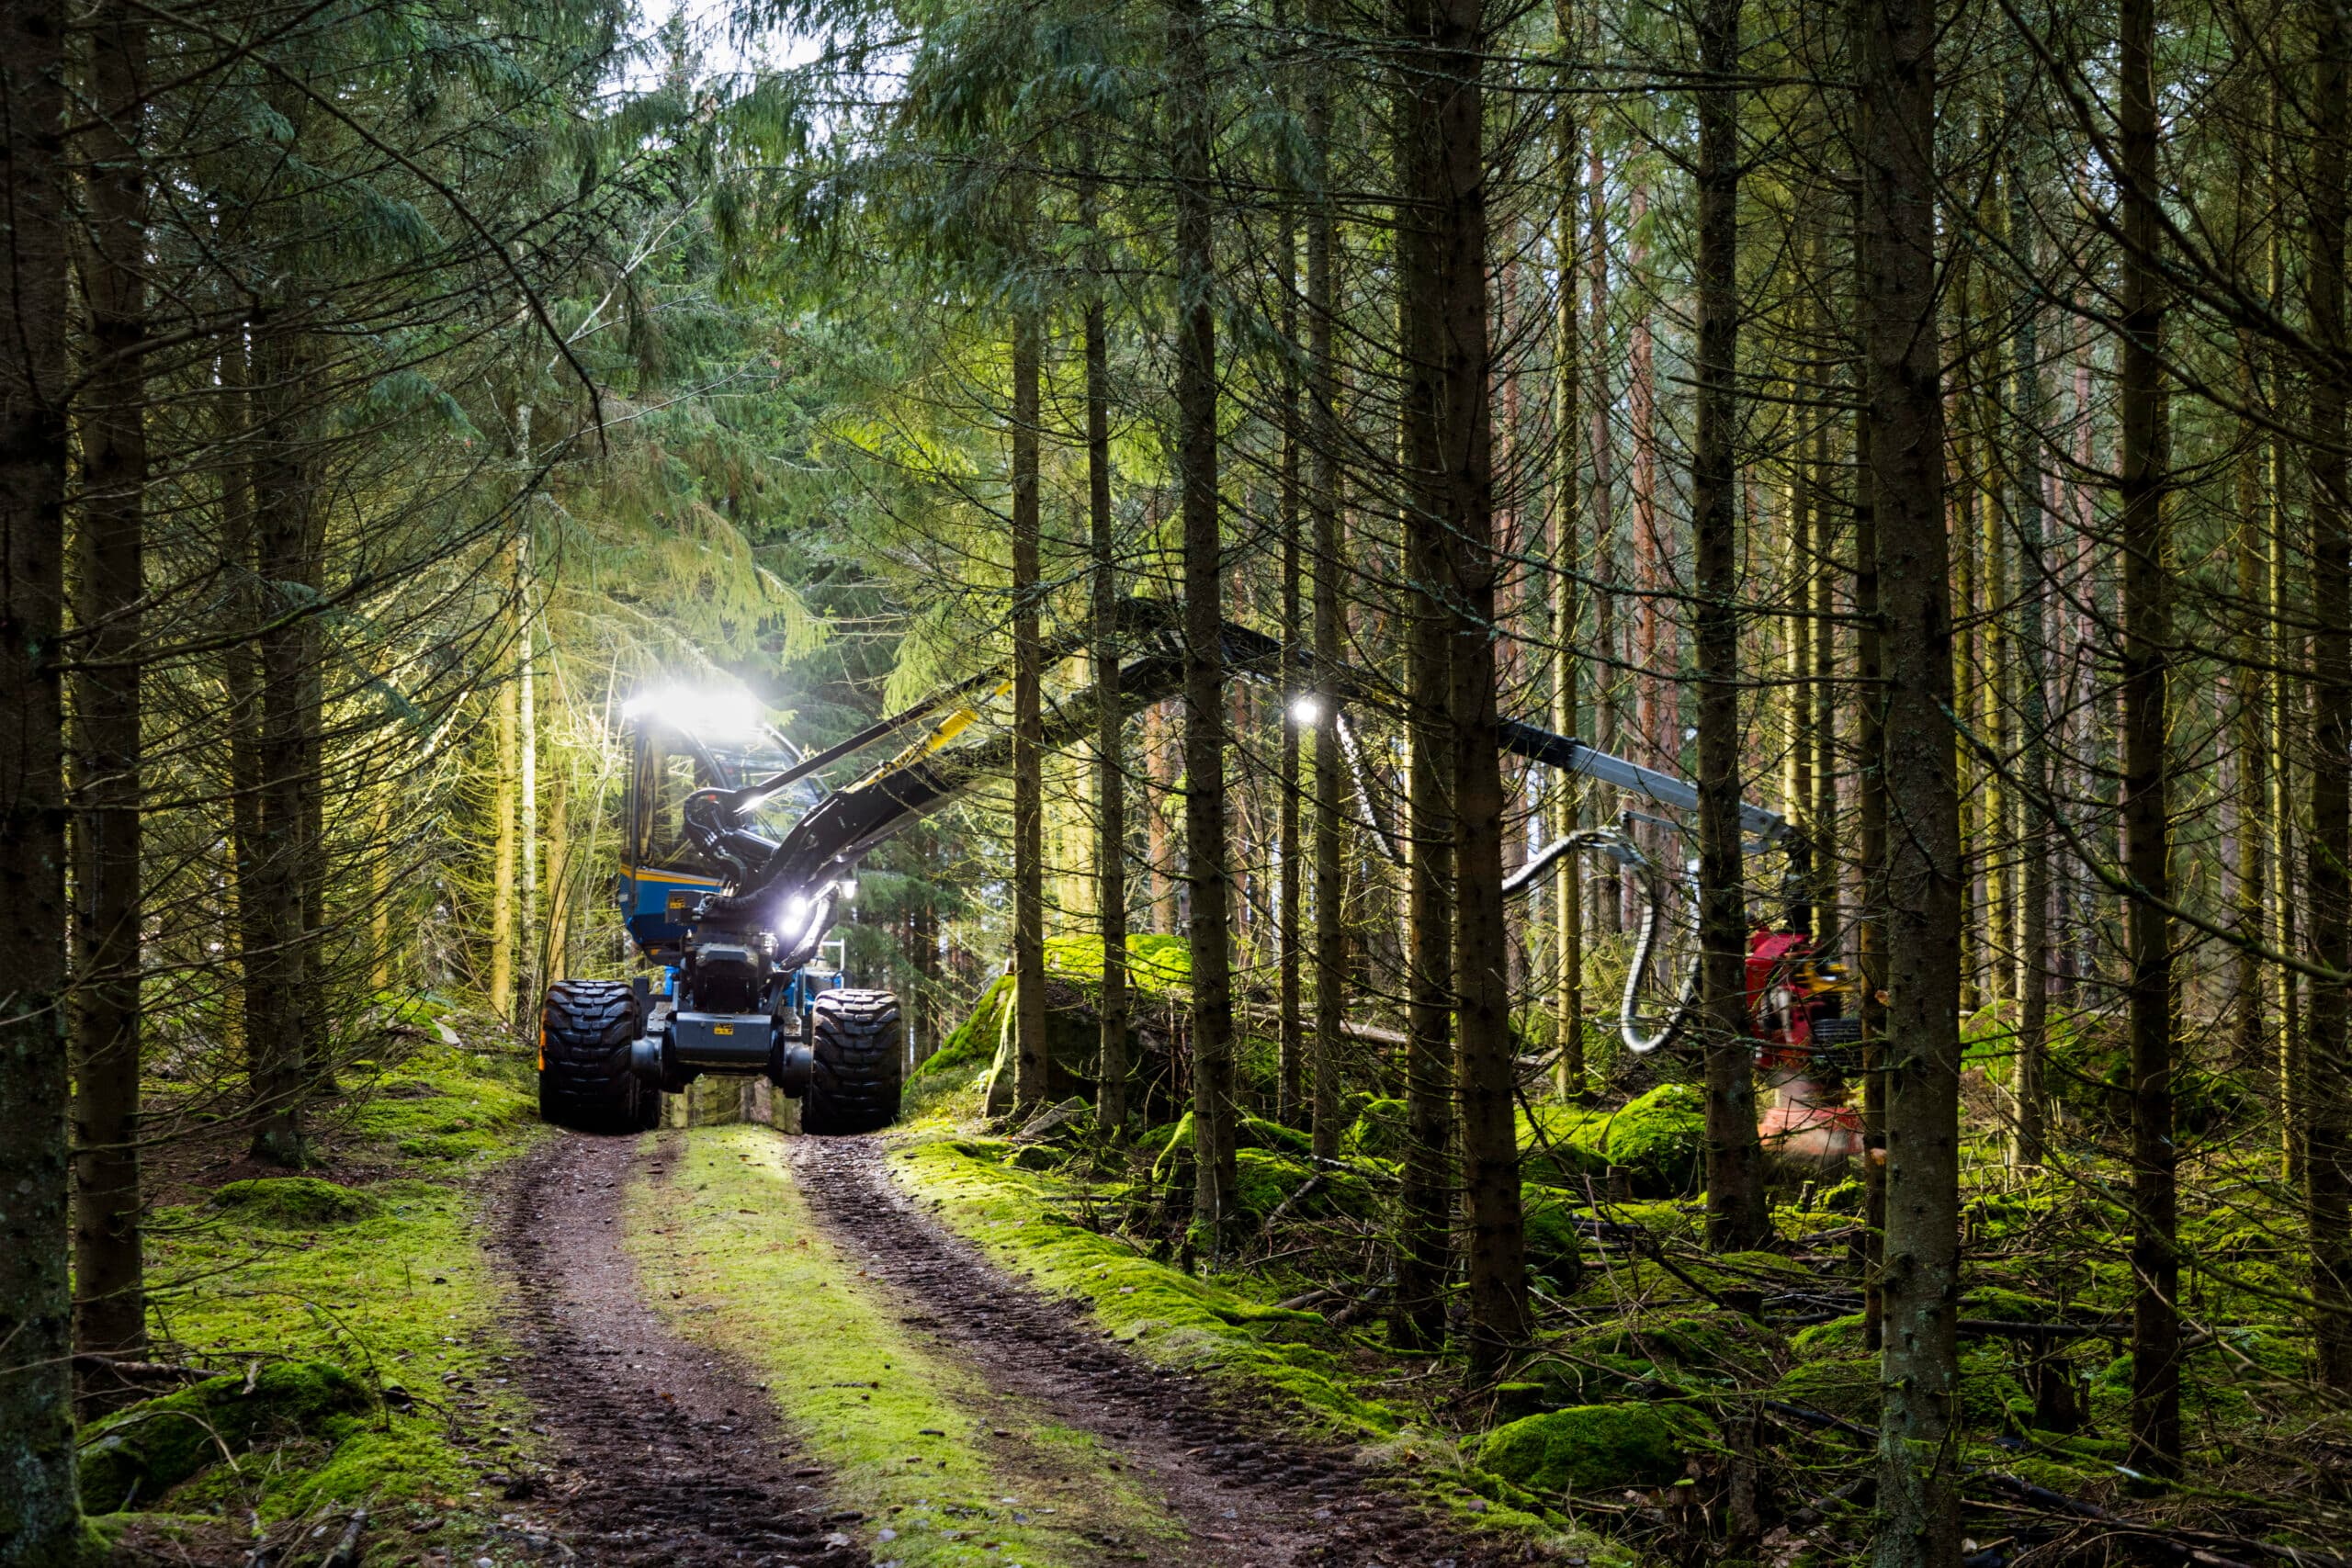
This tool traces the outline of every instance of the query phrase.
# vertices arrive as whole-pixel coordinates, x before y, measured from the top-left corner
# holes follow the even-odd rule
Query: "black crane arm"
[[[705,902],[700,920],[778,933],[780,967],[803,963],[828,929],[840,885],[869,850],[949,802],[980,779],[1010,770],[1014,737],[999,728],[969,739],[982,704],[1010,688],[1010,671],[1000,666],[950,685],[775,774],[733,790],[700,790],[685,802],[685,828],[704,853],[731,874],[728,892]],[[1221,660],[1227,674],[1312,691],[1329,702],[1368,818],[1396,858],[1395,839],[1375,807],[1345,710],[1351,705],[1399,712],[1396,698],[1346,665],[1326,665],[1295,655],[1287,667],[1279,639],[1227,621],[1221,626]],[[1119,697],[1123,719],[1181,693],[1184,680],[1182,605],[1166,601],[1128,598],[1118,606],[1118,635],[1136,653],[1120,667]],[[1512,755],[1584,776],[1677,811],[1695,808],[1698,793],[1688,782],[1525,723],[1506,720],[1499,726],[1501,748]],[[777,843],[748,829],[746,816],[780,791],[831,763],[920,728],[914,739],[858,779],[830,793]],[[1527,891],[1559,855],[1579,850],[1604,852],[1644,874],[1655,912],[1663,893],[1657,870],[1621,830],[1602,829],[1570,834],[1548,846],[1505,885],[1507,895]],[[1042,740],[1049,750],[1082,739],[1098,723],[1092,686],[1045,705]],[[1743,827],[1763,845],[1801,856],[1804,846],[1783,818],[1762,807],[1742,805]],[[1046,643],[1039,664],[1046,669],[1091,645],[1091,636],[1075,633]]]

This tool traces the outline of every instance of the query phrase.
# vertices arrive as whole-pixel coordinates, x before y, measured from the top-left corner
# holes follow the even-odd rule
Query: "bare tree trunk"
[[[1936,13],[1928,0],[1884,0],[1858,8],[1859,79],[1867,118],[1859,151],[1865,195],[1861,265],[1866,392],[1882,615],[1900,634],[1886,648],[1883,781],[1888,814],[1904,824],[1885,843],[1886,1031],[1881,1048],[1887,1082],[1883,1309],[1878,1561],[1882,1568],[1945,1568],[1960,1557],[1958,1495],[1961,1462],[1952,1429],[1957,1395],[1961,853],[1952,702],[1952,622],[1936,266]]]
[[[1555,223],[1559,271],[1554,329],[1555,374],[1553,464],[1557,502],[1555,551],[1559,570],[1554,576],[1552,727],[1556,734],[1574,736],[1582,722],[1579,698],[1580,663],[1575,652],[1582,593],[1572,579],[1580,567],[1581,499],[1577,446],[1583,436],[1582,346],[1577,271],[1582,134],[1573,97],[1563,92],[1556,107],[1560,188]],[[1586,1090],[1582,857],[1571,852],[1556,862],[1554,896],[1556,939],[1555,1090],[1563,1100],[1581,1097]],[[1553,783],[1557,797],[1549,829],[1555,841],[1577,829],[1583,789],[1564,773]],[[1556,45],[1564,57],[1577,45],[1578,36],[1573,0],[1560,0],[1555,6]]]
[[[244,957],[254,1156],[285,1166],[300,1166],[309,1155],[301,1117],[316,1062],[311,1035],[317,1012],[308,899],[315,737],[318,722],[317,621],[304,613],[319,579],[318,527],[300,415],[310,372],[311,345],[301,323],[281,321],[255,333],[253,490],[255,552],[262,627],[256,638],[259,713],[254,751],[256,843],[239,895],[252,942]]]
[[[8,1245],[0,1247],[0,1422],[9,1462],[0,1466],[0,1564],[34,1568],[72,1560],[83,1542],[74,1456],[68,1230],[68,1055],[63,1047],[67,928],[64,739],[61,680],[52,661],[62,626],[63,505],[69,452],[66,410],[69,242],[62,219],[71,205],[62,166],[66,10],[52,0],[21,0],[0,21],[0,172],[10,196],[10,243],[0,254],[10,324],[0,339],[0,544],[6,555],[0,592],[0,752],[9,762],[0,798],[0,877],[8,891],[12,939],[0,946],[0,996],[7,998],[0,1039],[0,1190],[6,1194]]]
[[[1341,1132],[1340,1080],[1337,1046],[1345,1015],[1348,957],[1341,809],[1343,788],[1335,704],[1325,673],[1340,660],[1340,583],[1343,566],[1337,369],[1333,347],[1335,216],[1328,185],[1331,109],[1329,67],[1319,62],[1312,67],[1306,93],[1307,138],[1316,184],[1307,220],[1307,322],[1309,337],[1310,505],[1314,525],[1313,638],[1318,679],[1313,761],[1314,799],[1316,1032],[1313,1044],[1312,1152],[1320,1158],[1337,1157]]]
[[[2171,897],[2166,752],[2171,617],[2163,495],[2169,482],[2161,351],[2165,309],[2155,252],[2160,234],[2154,0],[2122,0],[2120,11],[2123,316],[2120,369],[2123,743],[2122,811],[2129,875],[2143,892],[2126,909],[2132,1046],[2134,1307],[2132,1464],[2151,1475],[2177,1475],[2180,1461],[2176,1156],[2172,1096],[2174,999],[2169,921],[2161,904]]]
[[[1185,858],[1191,904],[1195,1195],[1193,1224],[1212,1256],[1220,1255],[1238,1217],[1234,1144],[1234,1078],[1224,743],[1223,582],[1218,485],[1213,239],[1210,179],[1212,125],[1208,94],[1207,12],[1201,0],[1170,0],[1169,60],[1174,86],[1173,164],[1178,327],[1177,464],[1182,504],[1185,601]]]
[[[2023,741],[2018,756],[2028,815],[2041,810],[2050,798],[2047,727],[2043,474],[2037,452],[2041,396],[2037,311],[2029,305],[2018,307],[2012,333],[2008,387],[2010,404],[2012,512],[2018,536],[2020,584],[2017,614]],[[2017,981],[2020,999],[2014,1080],[2016,1115],[2013,1156],[2018,1166],[2039,1166],[2045,1158],[2048,1107],[2045,1082],[2048,1023],[2047,951],[2050,945],[2052,829],[2046,822],[2030,825],[2020,837],[2023,905]],[[2010,243],[2030,255],[2031,213],[2021,160],[2013,159],[2007,170]]]
[[[1858,1009],[1862,1040],[1865,1206],[1863,1230],[1865,1345],[1873,1351],[1883,1348],[1886,1169],[1886,886],[1887,805],[1885,773],[1884,618],[1882,604],[1873,417],[1866,406],[1856,422],[1853,511],[1856,686],[1855,734],[1859,756],[1857,845],[1860,893],[1857,929]],[[1857,260],[1866,278],[1867,189],[1858,208]],[[1867,398],[1867,369],[1857,390]]]
[[[1113,1142],[1124,1136],[1128,1118],[1128,1005],[1125,775],[1120,682],[1122,654],[1115,621],[1119,592],[1114,521],[1112,505],[1106,309],[1098,286],[1104,267],[1099,254],[1091,259],[1099,289],[1089,298],[1084,321],[1090,533],[1093,570],[1094,670],[1098,697],[1096,719],[1097,882],[1103,953],[1100,1017],[1097,1120],[1101,1135]],[[1086,221],[1091,229],[1094,220],[1094,188],[1090,179],[1085,190]]]
[[[90,82],[97,119],[87,138],[90,236],[83,272],[93,368],[81,418],[84,502],[79,525],[75,619],[87,668],[74,683],[79,734],[76,775],[74,1056],[75,1349],[85,1354],[135,1356],[145,1344],[140,1150],[141,1018],[141,621],[148,469],[145,375],[137,346],[146,332],[146,172],[137,130],[142,110],[150,33],[143,14],[109,3],[92,19]]]
[[[1738,95],[1731,81],[1739,65],[1740,0],[1704,0],[1696,27],[1702,85],[1698,93],[1697,427],[1692,459],[1692,525],[1697,565],[1699,887],[1703,989],[1708,1247],[1722,1252],[1758,1247],[1770,1234],[1757,1125],[1756,1092],[1747,1022],[1747,919],[1742,839],[1741,719],[1738,657],[1740,571],[1734,444],[1736,419],[1737,299]]]
[[[1460,1111],[1472,1376],[1487,1377],[1530,1330],[1515,1109],[1517,1046],[1510,1021],[1510,946],[1503,901],[1504,806],[1497,689],[1497,590],[1502,564],[1495,540],[1487,251],[1487,225],[1482,78],[1486,37],[1484,0],[1411,0],[1408,27],[1429,45],[1412,98],[1417,140],[1429,150],[1420,194],[1435,283],[1420,340],[1434,354],[1426,369],[1434,400],[1411,409],[1433,426],[1423,439],[1437,459],[1433,488],[1443,506],[1435,530],[1447,558],[1434,580],[1451,584],[1447,703],[1451,710],[1454,894],[1453,975],[1456,1024],[1455,1076]]]
[[[1049,1064],[1046,1027],[1044,933],[1042,660],[1040,627],[1039,390],[1043,330],[1035,311],[1024,307],[1015,319],[1012,341],[1012,427],[1011,432],[1012,635],[1014,657],[1013,723],[1014,986],[1014,1112],[1016,1117],[1040,1105],[1046,1098]]]
[[[1606,182],[1597,127],[1587,151],[1588,233],[1587,266],[1589,282],[1591,330],[1600,347],[1595,363],[1601,372],[1593,389],[1591,424],[1593,482],[1590,498],[1593,575],[1605,585],[1616,583],[1619,563],[1615,544],[1613,502],[1613,438],[1610,422],[1611,401],[1606,375],[1609,313]],[[1596,668],[1593,720],[1599,750],[1612,753],[1618,751],[1621,673],[1615,662],[1619,643],[1614,588],[1606,586],[1594,595],[1594,644],[1602,660]],[[1616,871],[1595,879],[1595,906],[1599,929],[1613,934],[1623,931],[1623,872]]]
[[[1145,712],[1144,748],[1147,774],[1146,819],[1151,928],[1157,934],[1179,935],[1182,923],[1179,908],[1178,879],[1173,872],[1178,860],[1168,802],[1176,783],[1178,744],[1171,739],[1166,705],[1157,705]]]
[[[2323,964],[2352,970],[2352,782],[2345,760],[2352,749],[2352,511],[2346,468],[2345,272],[2346,147],[2352,137],[2352,105],[2347,105],[2347,57],[2352,39],[2341,6],[2320,0],[2314,4],[2314,133],[2309,219],[2312,332],[2326,356],[2311,373],[2312,492],[2311,496],[2312,725],[2307,880],[2312,953]],[[2352,1393],[2352,997],[2342,985],[2315,982],[2311,992],[2306,1045],[2304,1179],[2312,1264],[2313,1334],[2321,1381],[2336,1393]]]
[[[1419,210],[1425,194],[1440,178],[1429,98],[1438,88],[1415,77],[1398,87],[1396,161],[1399,187],[1408,197],[1397,216],[1400,446],[1406,470],[1405,570],[1408,580],[1407,676],[1409,834],[1407,903],[1407,1042],[1404,1057],[1407,1138],[1402,1160],[1392,1335],[1400,1346],[1424,1348],[1442,1344],[1445,1327],[1442,1291],[1450,1271],[1453,974],[1452,900],[1453,840],[1451,713],[1452,618],[1446,607],[1446,455],[1439,446],[1442,325],[1434,308],[1444,282],[1436,217]],[[1424,0],[1400,17],[1404,47],[1419,62],[1432,21]]]
[[[1297,366],[1296,242],[1290,206],[1283,206],[1278,244],[1280,300],[1277,333],[1284,352],[1281,389],[1278,522],[1281,543],[1281,628],[1283,671],[1278,787],[1277,857],[1280,866],[1276,939],[1278,964],[1278,1121],[1294,1126],[1306,1118],[1307,1070],[1302,1017],[1302,909],[1306,868],[1302,847],[1301,717],[1291,697],[1308,661],[1304,643],[1301,520],[1302,391]],[[1283,7],[1276,6],[1277,26],[1283,25]]]
[[[492,1011],[511,1024],[518,1019],[514,1005],[517,942],[516,894],[518,852],[517,829],[520,730],[520,545],[518,539],[508,543],[503,584],[508,596],[505,623],[514,640],[507,650],[512,666],[498,682],[494,699],[494,741],[492,890],[490,926]]]

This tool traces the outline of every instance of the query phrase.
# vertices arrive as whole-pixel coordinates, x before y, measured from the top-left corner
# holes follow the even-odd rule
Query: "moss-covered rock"
[[[1521,1111],[1516,1123],[1523,1173],[1529,1179],[1580,1190],[1587,1178],[1601,1176],[1610,1162],[1605,1148],[1608,1114],[1548,1102]]]
[[[246,1224],[294,1229],[315,1229],[368,1219],[383,1212],[382,1202],[369,1193],[307,1176],[244,1179],[225,1184],[212,1195],[211,1204]]]
[[[1827,1414],[1860,1424],[1875,1424],[1883,1399],[1878,1359],[1865,1354],[1821,1355],[1800,1361],[1773,1386],[1772,1398]]]
[[[263,1442],[301,1436],[332,1436],[341,1420],[367,1408],[372,1398],[361,1384],[331,1362],[284,1362],[258,1372],[248,1393],[242,1374],[210,1379],[175,1393],[142,1402],[105,1419],[85,1438],[79,1461],[84,1509],[93,1513],[114,1512],[134,1498],[150,1502],[227,1454],[242,1452]]]
[[[1306,1157],[1312,1154],[1312,1140],[1309,1134],[1259,1117],[1244,1115],[1239,1120],[1236,1129],[1237,1145]]]
[[[1541,1496],[1555,1496],[1568,1491],[1594,1492],[1627,1486],[1668,1484],[1683,1474],[1687,1455],[1707,1438],[1703,1419],[1687,1406],[1644,1404],[1611,1404],[1574,1406],[1514,1421],[1489,1433],[1478,1449],[1479,1466]]]
[[[1575,1290],[1582,1277],[1581,1240],[1569,1194],[1555,1189],[1530,1183],[1521,1187],[1521,1206],[1528,1268],[1534,1273],[1546,1277],[1563,1293]]]
[[[1690,1190],[1698,1184],[1705,1145],[1704,1091],[1694,1084],[1661,1084],[1606,1117],[1605,1152],[1610,1164],[1628,1169],[1636,1193],[1656,1197]]]
[[[1407,1144],[1406,1102],[1396,1099],[1376,1099],[1367,1101],[1341,1138],[1341,1152],[1351,1156],[1387,1160],[1402,1158]]]
[[[1261,1220],[1290,1201],[1289,1217],[1305,1218],[1342,1214],[1361,1218],[1372,1213],[1375,1198],[1369,1185],[1351,1172],[1328,1168],[1319,1170],[1305,1160],[1272,1150],[1244,1147],[1236,1150],[1237,1179],[1240,1207],[1250,1217]]]

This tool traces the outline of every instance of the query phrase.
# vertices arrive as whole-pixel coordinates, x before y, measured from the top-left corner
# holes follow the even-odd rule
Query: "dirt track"
[[[769,1395],[712,1352],[665,1332],[639,1289],[620,1238],[620,1206],[637,1141],[569,1134],[526,1157],[506,1194],[497,1239],[516,1277],[521,1311],[516,1331],[524,1382],[557,1447],[556,1468],[530,1501],[581,1562],[596,1564],[742,1565],[852,1568],[869,1560],[824,1513],[821,1472],[798,1457],[778,1425]]]
[[[636,1142],[567,1135],[526,1159],[509,1190],[499,1238],[519,1281],[524,1381],[558,1448],[557,1471],[530,1506],[584,1563],[766,1564],[839,1568],[867,1562],[827,1515],[822,1472],[797,1456],[767,1393],[717,1354],[661,1330],[621,1245],[619,1212]],[[920,1213],[890,1180],[877,1139],[794,1139],[790,1164],[811,1208],[842,1252],[894,1298],[906,1328],[973,1367],[989,1387],[1095,1436],[1150,1487],[1185,1534],[1181,1545],[1145,1545],[1146,1562],[1218,1568],[1482,1568],[1518,1558],[1467,1545],[1353,1469],[1342,1456],[1271,1436],[1248,1416],[1219,1405],[1194,1379],[1163,1371],[1114,1346],[1074,1307],[1023,1288]],[[1133,1546],[1109,1555],[1136,1561]]]

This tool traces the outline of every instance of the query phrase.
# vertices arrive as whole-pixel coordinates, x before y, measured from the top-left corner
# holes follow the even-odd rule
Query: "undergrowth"
[[[116,1516],[127,1500],[142,1518],[111,1517],[110,1531],[137,1523],[168,1534],[173,1517],[274,1523],[368,1506],[382,1529],[433,1521],[432,1529],[402,1536],[400,1555],[458,1540],[471,1562],[505,1506],[501,1492],[537,1455],[529,1407],[508,1376],[513,1349],[499,1322],[503,1289],[483,1244],[481,1177],[528,1145],[537,1130],[526,1063],[432,1043],[387,1067],[363,1098],[334,1109],[329,1122],[335,1158],[351,1179],[250,1173],[211,1188],[199,1177],[150,1219],[151,1358],[225,1373],[220,1383],[155,1398],[95,1423],[84,1433],[85,1506]],[[166,1488],[131,1487],[119,1454],[127,1433],[161,1440],[192,1427],[178,1408],[197,1410],[216,1436],[155,1472],[174,1477]],[[322,1379],[339,1396],[315,1397]]]

